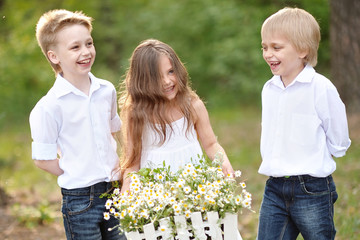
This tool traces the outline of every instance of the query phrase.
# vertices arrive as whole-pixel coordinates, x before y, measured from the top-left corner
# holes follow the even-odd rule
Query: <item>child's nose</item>
[[[171,82],[170,78],[168,76],[164,76],[163,79],[163,84],[166,85],[170,84]]]
[[[267,58],[271,57],[273,54],[271,50],[267,50],[263,52],[264,57]]]
[[[82,46],[82,53],[83,55],[87,55],[90,54],[91,51],[90,50],[88,47],[84,46],[83,48]]]

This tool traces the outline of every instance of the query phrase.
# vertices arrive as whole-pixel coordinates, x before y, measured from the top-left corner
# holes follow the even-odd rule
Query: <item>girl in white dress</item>
[[[123,176],[122,192],[129,190],[130,179],[126,177],[129,172],[137,171],[143,167],[161,167],[164,161],[174,171],[192,160],[197,161],[203,156],[202,148],[208,157],[213,160],[217,152],[221,151],[223,155],[223,161],[222,168],[225,175],[235,173],[222,147],[218,143],[211,126],[207,110],[203,102],[191,88],[189,84],[189,78],[187,70],[174,51],[169,45],[157,40],[150,39],[144,41],[137,46],[132,55],[124,83],[124,89],[121,94],[120,101],[121,116],[123,121],[122,129],[123,135],[123,151],[121,165]]]

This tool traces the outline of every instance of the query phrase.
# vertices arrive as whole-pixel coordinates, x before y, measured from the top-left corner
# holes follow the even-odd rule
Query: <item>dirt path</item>
[[[16,204],[14,199],[22,199],[17,196],[10,196],[5,193],[1,188],[0,190],[0,239],[3,240],[66,240],[61,217],[60,212],[54,216],[54,221],[44,224],[37,224],[33,227],[27,227],[17,219],[12,210],[12,204]],[[24,199],[20,200],[22,204],[26,204],[29,206],[34,205],[32,206],[37,206],[37,200],[32,197],[33,201],[28,199],[24,201]],[[61,200],[59,194],[52,199],[51,204],[56,207],[60,207]]]
[[[63,227],[57,218],[53,223],[51,223],[44,225],[39,225],[33,228],[29,228],[18,222],[15,217],[10,214],[10,207],[0,207],[0,239],[3,240],[66,240],[64,233]]]

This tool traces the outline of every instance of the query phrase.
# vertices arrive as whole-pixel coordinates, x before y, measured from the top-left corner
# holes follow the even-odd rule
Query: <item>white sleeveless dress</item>
[[[202,149],[198,140],[196,132],[193,125],[190,128],[188,132],[186,132],[187,126],[187,121],[185,117],[183,117],[171,123],[173,130],[172,132],[170,126],[167,126],[167,139],[164,144],[160,145],[160,138],[154,129],[152,129],[150,125],[145,125],[143,133],[142,142],[141,168],[147,167],[152,168],[162,167],[165,160],[166,166],[170,166],[171,171],[176,172],[181,167],[192,161],[197,163],[203,154]]]
[[[166,166],[170,166],[171,171],[175,172],[180,168],[193,160],[194,163],[198,162],[203,155],[202,149],[198,140],[193,124],[188,132],[186,132],[187,124],[186,118],[183,117],[171,123],[173,129],[172,133],[170,126],[167,126],[167,134],[168,138],[163,145],[159,145],[160,138],[156,132],[148,125],[145,126],[142,140],[142,151],[140,168],[148,167],[151,168],[162,167],[165,160]],[[237,230],[233,237],[231,236],[233,240],[242,240],[241,234]]]

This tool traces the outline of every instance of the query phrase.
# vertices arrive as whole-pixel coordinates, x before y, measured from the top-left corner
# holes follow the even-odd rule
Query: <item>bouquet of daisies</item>
[[[202,218],[206,221],[208,212],[216,212],[221,220],[228,213],[236,214],[243,208],[251,209],[251,194],[246,191],[246,186],[245,182],[237,180],[241,177],[241,171],[235,171],[235,176],[224,176],[221,166],[222,162],[221,157],[217,157],[212,161],[202,158],[196,163],[189,163],[174,173],[165,164],[160,168],[143,168],[136,172],[130,173],[131,182],[129,193],[120,193],[120,188],[115,188],[113,192],[107,195],[108,199],[105,206],[107,210],[104,214],[105,219],[109,219],[111,214],[120,220],[120,224],[119,228],[126,233],[133,232],[144,232],[144,226],[151,222],[157,230],[171,232],[172,236],[176,236],[176,225],[173,217],[184,215],[189,229],[193,228],[191,221],[192,214],[196,212],[201,214]],[[162,219],[168,219],[166,227],[160,224]]]

